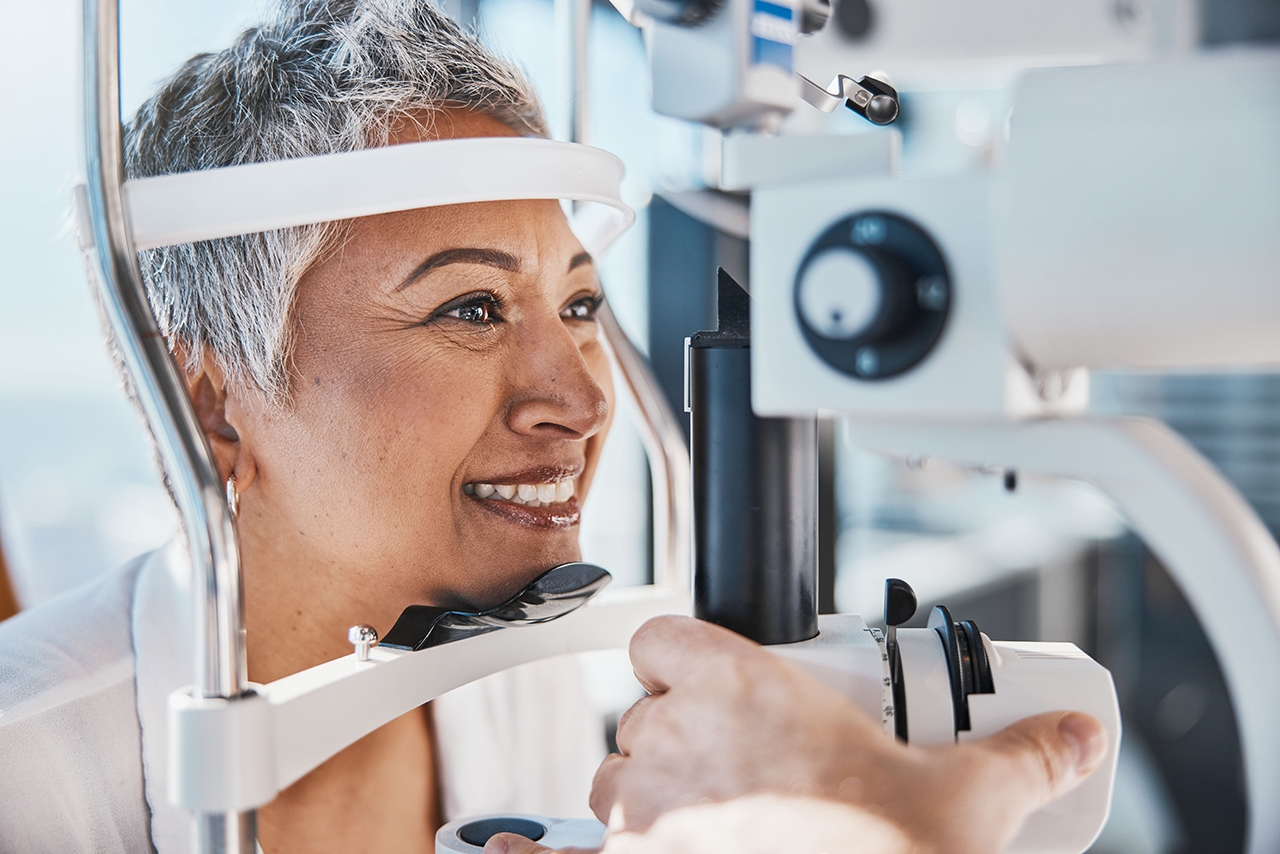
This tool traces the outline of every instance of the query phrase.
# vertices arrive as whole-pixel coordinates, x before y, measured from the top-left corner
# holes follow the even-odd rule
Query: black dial
[[[844,373],[865,380],[881,380],[900,375],[918,365],[938,342],[946,323],[952,301],[951,284],[943,256],[931,238],[916,224],[894,213],[870,211],[844,218],[827,229],[809,250],[799,268],[794,285],[794,307],[807,342],[823,360]]]
[[[972,730],[968,698],[971,694],[995,694],[993,675],[981,632],[973,621],[954,621],[947,607],[939,605],[931,612],[927,626],[939,635],[947,663],[953,704],[955,732]]]

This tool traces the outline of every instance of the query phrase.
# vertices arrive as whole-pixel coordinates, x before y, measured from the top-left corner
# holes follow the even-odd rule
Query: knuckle
[[[1055,790],[1061,776],[1054,756],[1038,741],[1028,748],[1027,760],[1040,784],[1040,788],[1046,795]]]
[[[1061,757],[1042,739],[1023,729],[1015,729],[1010,734],[1010,748],[1015,750],[1027,775],[1029,783],[1033,785],[1041,800],[1047,800],[1054,794],[1064,781],[1065,771]]]
[[[689,721],[689,717],[681,712],[679,702],[665,702],[648,704],[641,719],[633,720],[628,735],[633,741],[654,735],[664,739],[675,737]],[[679,698],[669,698],[674,701]]]
[[[594,775],[591,791],[589,795],[588,804],[592,812],[604,822],[615,800],[619,776],[624,767],[624,758],[616,754],[611,754],[601,764]]]
[[[618,722],[616,738],[622,740],[627,740],[633,737],[636,731],[640,729],[646,712],[657,698],[653,694],[641,698],[623,713]]]

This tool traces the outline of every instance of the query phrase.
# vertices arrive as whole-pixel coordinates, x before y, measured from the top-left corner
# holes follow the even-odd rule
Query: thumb
[[[490,837],[483,849],[483,854],[545,854],[549,852],[553,854],[598,854],[593,850],[576,848],[558,849],[551,849],[541,845],[521,835],[513,833],[500,833]]]
[[[1075,787],[1082,779],[1100,765],[1107,752],[1108,738],[1103,726],[1094,717],[1078,712],[1055,712],[1024,719],[979,742],[974,743],[1004,759],[1008,770],[1030,802],[1027,806],[1029,811],[1036,809]]]
[[[499,833],[489,838],[484,847],[483,854],[540,854],[553,851],[523,836],[513,833]]]

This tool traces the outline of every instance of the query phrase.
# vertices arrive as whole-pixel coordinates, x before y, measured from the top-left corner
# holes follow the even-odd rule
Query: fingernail
[[[494,835],[488,840],[483,850],[483,854],[505,854],[508,850],[508,841],[500,835]]]
[[[1100,724],[1090,716],[1075,711],[1064,716],[1059,723],[1059,731],[1072,747],[1076,757],[1075,767],[1078,773],[1086,774],[1095,769],[1104,757],[1107,747],[1107,736]]]

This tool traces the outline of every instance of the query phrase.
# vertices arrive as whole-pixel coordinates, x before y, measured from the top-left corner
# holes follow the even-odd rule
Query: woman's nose
[[[521,365],[512,375],[514,387],[508,411],[508,425],[519,434],[545,438],[583,439],[595,434],[608,422],[609,402],[577,343],[563,324],[557,322],[554,326],[529,331],[520,343],[520,352],[516,360]]]

